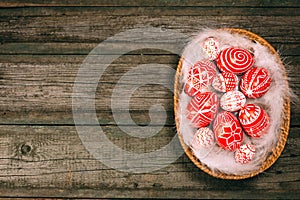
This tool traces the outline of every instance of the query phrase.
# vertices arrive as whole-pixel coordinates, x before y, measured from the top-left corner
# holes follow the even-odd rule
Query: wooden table
[[[127,30],[146,27],[154,27],[163,31],[172,30],[190,36],[204,27],[218,28],[225,27],[243,28],[259,34],[271,43],[283,57],[290,80],[290,86],[296,95],[300,95],[300,47],[300,8],[299,1],[295,0],[249,1],[251,0],[235,1],[226,0],[220,1],[176,1],[169,0],[159,1],[131,0],[127,1],[109,0],[98,1],[94,0],[85,1],[31,0],[25,2],[18,0],[2,0],[0,12],[0,169],[0,197],[50,197],[67,198],[71,197],[94,198],[124,198],[144,198],[148,197],[171,198],[300,198],[300,147],[300,112],[299,101],[291,105],[291,127],[286,147],[279,159],[271,168],[253,178],[240,181],[232,181],[216,179],[199,170],[184,154],[174,162],[158,170],[147,172],[147,165],[142,173],[123,172],[105,165],[93,156],[83,144],[77,132],[72,113],[72,99],[74,82],[79,69],[87,56],[96,46],[105,40]],[[130,112],[133,124],[120,109],[121,125],[115,122],[111,109],[111,97],[117,82],[125,73],[142,64],[156,63],[167,65],[176,70],[179,56],[172,52],[159,49],[145,48],[128,52],[120,56],[111,63],[99,81],[95,96],[95,108],[98,120],[107,138],[117,146],[129,152],[140,154],[157,150],[168,144],[176,134],[173,109],[173,92],[158,84],[144,85],[132,93],[130,101]],[[147,138],[132,137],[121,130],[125,127],[145,126],[150,123],[149,108],[154,104],[161,104],[166,110],[166,120],[163,112],[153,113],[159,123],[152,126],[164,126],[157,135]],[[166,74],[166,81],[172,81],[172,74]],[[116,48],[120,47],[116,41]]]

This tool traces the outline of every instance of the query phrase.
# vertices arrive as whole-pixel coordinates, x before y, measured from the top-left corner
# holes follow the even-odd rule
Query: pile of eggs
[[[187,118],[196,129],[192,143],[193,149],[198,149],[201,147],[209,147],[216,142],[222,148],[229,151],[234,151],[234,157],[237,162],[243,164],[250,162],[255,157],[255,146],[252,144],[243,144],[244,132],[250,137],[259,138],[268,131],[270,119],[268,114],[262,106],[250,103],[246,104],[247,98],[253,99],[261,97],[268,92],[271,84],[271,79],[266,68],[255,66],[255,60],[253,54],[247,50],[240,47],[227,47],[221,51],[218,41],[214,37],[208,37],[201,45],[208,59],[202,59],[189,68],[186,81],[184,87],[184,92],[188,95],[192,97],[187,106]]]

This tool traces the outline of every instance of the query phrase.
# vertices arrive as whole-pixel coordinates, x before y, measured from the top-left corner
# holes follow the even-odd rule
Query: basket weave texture
[[[283,114],[282,118],[279,138],[276,147],[272,149],[272,153],[263,161],[261,167],[256,171],[252,171],[246,174],[240,175],[226,174],[219,172],[213,171],[208,167],[204,164],[199,161],[192,152],[191,148],[186,145],[183,140],[182,134],[180,131],[180,125],[179,118],[177,113],[179,104],[179,96],[182,91],[183,86],[180,82],[180,78],[182,74],[182,66],[183,58],[181,58],[178,65],[175,77],[174,90],[174,107],[176,126],[179,139],[182,146],[186,154],[193,163],[199,168],[208,174],[213,176],[217,178],[226,179],[236,180],[249,178],[255,176],[269,168],[274,162],[278,159],[282,152],[286,143],[289,131],[290,121],[290,98],[287,96],[284,100]],[[249,31],[243,29],[225,28],[227,29],[222,29],[230,32],[239,34],[249,39],[259,43],[267,47],[270,51],[270,52],[276,56],[277,60],[281,67],[283,72],[283,76],[286,77],[285,69],[280,57],[276,51],[266,40],[259,36]],[[289,89],[288,80],[286,82],[287,91]]]

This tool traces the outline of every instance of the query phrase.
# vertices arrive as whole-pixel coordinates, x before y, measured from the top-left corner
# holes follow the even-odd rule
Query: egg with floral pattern
[[[213,126],[213,130],[215,135],[216,141],[220,147],[225,148],[223,149],[233,151],[240,147],[241,144],[243,140],[244,134],[241,126],[238,120],[231,112],[225,111],[221,111],[217,116],[214,122]]]

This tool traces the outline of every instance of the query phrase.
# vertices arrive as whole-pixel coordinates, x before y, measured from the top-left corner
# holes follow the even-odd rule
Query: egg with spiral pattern
[[[220,52],[217,58],[217,64],[221,72],[230,72],[238,75],[243,73],[247,71],[253,66],[254,62],[254,56],[248,51],[242,48],[233,47],[229,47]]]

